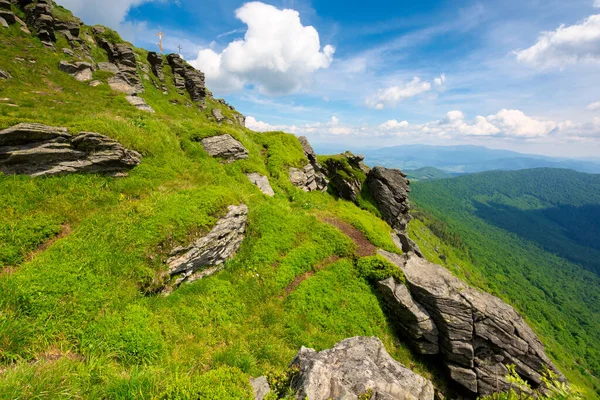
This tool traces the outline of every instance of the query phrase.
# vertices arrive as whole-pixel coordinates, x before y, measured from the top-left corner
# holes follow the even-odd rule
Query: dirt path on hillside
[[[372,256],[376,254],[377,248],[368,240],[364,234],[350,224],[340,220],[334,217],[329,216],[321,219],[322,221],[331,225],[339,229],[343,233],[347,236],[356,244],[358,248],[357,252],[357,256],[360,257]]]

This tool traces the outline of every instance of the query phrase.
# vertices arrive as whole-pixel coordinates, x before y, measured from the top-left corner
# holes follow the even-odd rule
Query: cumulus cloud
[[[569,65],[584,62],[600,62],[600,15],[592,15],[577,24],[569,26],[562,25],[554,31],[542,33],[536,44],[526,49],[515,52],[518,61],[524,64],[537,68],[563,68]]]
[[[107,26],[114,29],[118,29],[121,22],[123,22],[130,9],[141,5],[141,4],[158,0],[107,0],[99,1],[77,0],[55,0],[59,5],[63,6],[73,12],[73,14],[81,18],[88,24],[99,24]]]
[[[596,8],[600,8],[600,0],[595,0],[593,6]]]
[[[318,31],[313,26],[303,26],[298,12],[291,9],[281,9],[259,2],[251,2],[245,4],[236,11],[236,17],[246,24],[248,28],[244,38],[230,43],[222,52],[218,53],[211,49],[204,49],[199,52],[197,59],[189,62],[205,73],[208,84],[212,89],[225,91],[238,90],[249,84],[257,85],[261,92],[268,94],[286,94],[294,92],[310,82],[312,74],[317,70],[328,68],[333,60],[335,48],[328,44],[321,49]]]
[[[317,135],[321,136],[350,135],[367,138],[380,137],[400,137],[417,141],[429,140],[432,138],[441,139],[496,138],[518,140],[547,140],[559,138],[570,140],[600,140],[600,118],[594,118],[591,122],[552,121],[530,116],[519,110],[502,109],[495,114],[487,116],[477,116],[472,120],[468,120],[462,111],[454,110],[447,113],[441,118],[423,123],[411,123],[407,121],[389,120],[377,126],[362,125],[356,126],[345,124],[335,116],[325,122],[318,122],[296,125],[274,125],[248,117],[245,125],[250,129],[257,131],[283,131],[300,135]]]
[[[342,124],[337,116],[332,116],[330,120],[324,123],[320,122],[310,123],[298,125],[274,125],[261,121],[256,120],[256,118],[250,116],[246,118],[246,128],[259,132],[278,131],[283,131],[296,134],[309,134],[314,133],[332,135],[348,135],[356,132],[353,128]]]
[[[600,100],[599,102],[595,102],[590,104],[587,106],[587,110],[592,111],[600,111]],[[600,0],[598,0],[599,1],[600,3]]]
[[[375,94],[367,98],[365,103],[368,107],[380,110],[391,107],[395,107],[399,103],[406,99],[431,91],[433,86],[431,82],[421,80],[419,77],[414,77],[412,81],[399,85],[381,89]],[[434,85],[437,87],[442,87],[446,80],[445,74],[443,74],[438,78],[434,78]]]

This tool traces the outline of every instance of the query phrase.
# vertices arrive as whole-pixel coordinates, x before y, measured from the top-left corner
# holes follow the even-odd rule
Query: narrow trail
[[[322,221],[331,225],[337,228],[354,242],[357,247],[356,256],[361,257],[372,256],[376,254],[377,249],[366,237],[363,233],[351,225],[334,217],[329,216],[321,219]],[[337,256],[332,256],[320,262],[312,271],[306,272],[296,277],[285,289],[285,294],[282,298],[289,296],[300,284],[313,276],[318,272],[326,268],[330,265],[338,261],[341,258]]]
[[[372,256],[376,254],[377,248],[368,240],[364,234],[350,224],[340,220],[334,217],[329,216],[322,218],[322,221],[331,225],[339,229],[343,233],[351,239],[357,246],[357,256],[360,257]]]
[[[30,262],[34,259],[39,255],[45,251],[53,244],[57,241],[68,236],[71,232],[71,226],[68,224],[63,224],[59,233],[53,237],[46,241],[40,245],[34,250],[25,256],[21,264],[25,263]],[[9,275],[13,273],[18,269],[18,265],[10,265],[0,269],[0,275]]]

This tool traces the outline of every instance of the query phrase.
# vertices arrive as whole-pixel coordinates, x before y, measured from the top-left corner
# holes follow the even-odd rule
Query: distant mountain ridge
[[[526,154],[505,150],[490,149],[482,146],[463,145],[457,146],[405,145],[364,151],[366,163],[370,165],[380,165],[391,168],[399,168],[405,170],[414,170],[426,167],[433,167],[449,173],[474,173],[495,170],[516,170],[538,168],[550,168],[571,169],[579,172],[594,173],[600,173],[600,162],[586,160],[563,158],[556,158],[540,155]]]

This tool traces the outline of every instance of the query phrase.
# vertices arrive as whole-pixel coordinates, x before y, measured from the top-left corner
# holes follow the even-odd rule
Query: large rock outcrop
[[[67,73],[73,76],[77,80],[81,82],[85,82],[93,80],[93,67],[90,63],[84,62],[77,62],[73,64],[66,61],[61,61],[58,66],[59,70]]]
[[[143,93],[144,89],[141,78],[138,74],[136,57],[133,48],[129,45],[124,43],[114,44],[101,35],[105,32],[105,28],[100,26],[95,26],[93,29],[97,44],[106,51],[108,57],[110,62],[113,66],[101,65],[101,69],[115,73],[115,76],[108,79],[108,84],[113,90],[130,95]]]
[[[248,150],[244,147],[242,143],[238,141],[228,134],[210,137],[203,139],[201,142],[206,152],[213,157],[217,157],[222,159],[226,162],[233,162],[237,160],[246,159],[249,157]]]
[[[197,104],[201,107],[205,107],[205,99],[209,94],[209,93],[205,85],[205,77],[203,73],[197,70],[186,62],[177,54],[169,54],[167,57],[168,62],[173,72],[176,87],[181,88],[183,83],[189,94],[193,102]]]
[[[384,219],[394,230],[395,234],[394,241],[399,243],[404,252],[408,252],[412,251],[421,257],[423,256],[418,246],[408,235],[406,230],[409,222],[412,218],[410,214],[410,205],[408,197],[410,190],[410,183],[406,174],[397,169],[390,169],[379,166],[377,166],[368,173],[366,183],[381,212]]]
[[[385,400],[433,400],[435,394],[433,384],[426,379],[412,372],[390,356],[380,340],[374,337],[354,337],[340,342],[330,349],[318,352],[312,349],[302,347],[291,364],[298,367],[300,371],[298,377],[292,380],[292,387],[297,391],[295,398],[299,400],[307,398],[311,400],[355,400],[360,396],[372,392],[372,399]]]
[[[239,206],[230,206],[226,215],[218,221],[214,228],[205,236],[197,240],[188,246],[175,248],[167,261],[168,272],[171,277],[177,276],[173,284],[166,289],[166,293],[185,282],[191,282],[212,275],[221,269],[224,262],[233,257],[239,248],[245,236],[248,211],[248,207],[243,204]]]
[[[316,154],[305,136],[298,137],[298,139],[309,162],[309,164],[302,169],[294,168],[295,167],[290,168],[290,181],[296,186],[307,192],[316,191],[325,191],[327,188],[328,182],[323,172],[322,166],[318,163]]]
[[[141,163],[141,155],[134,151],[126,149],[119,143],[101,134],[89,132],[82,132],[74,136],[69,134],[66,128],[59,128],[36,124],[23,123],[4,130],[0,131],[0,172],[7,174],[21,174],[30,175],[35,177],[57,175],[72,173],[119,173],[130,169]]]
[[[534,389],[543,385],[542,376],[547,367],[563,379],[562,375],[545,354],[543,345],[518,312],[497,297],[479,291],[467,285],[441,266],[432,263],[411,253],[400,256],[380,250],[380,254],[401,268],[406,278],[408,288],[416,306],[428,314],[438,330],[439,351],[445,362],[451,378],[473,393],[482,396],[496,392],[510,390],[510,385],[506,378],[508,372],[506,365],[515,365],[517,373],[531,384]],[[407,329],[416,332],[421,328],[415,319],[406,318],[399,322],[405,324]],[[398,299],[396,308],[405,310],[408,308],[405,300]],[[380,282],[380,290],[384,288],[383,293],[388,292],[384,282]],[[407,339],[417,341],[420,339],[409,333]]]
[[[349,152],[340,155],[328,158],[324,163],[324,170],[329,181],[329,185],[334,194],[340,198],[353,202],[357,202],[359,196],[362,190],[366,175],[370,170],[364,163],[364,156],[359,155],[355,155]]]
[[[152,73],[162,82],[166,81],[165,80],[163,69],[163,56],[155,52],[149,52],[147,57],[147,61],[148,61],[151,67]]]

